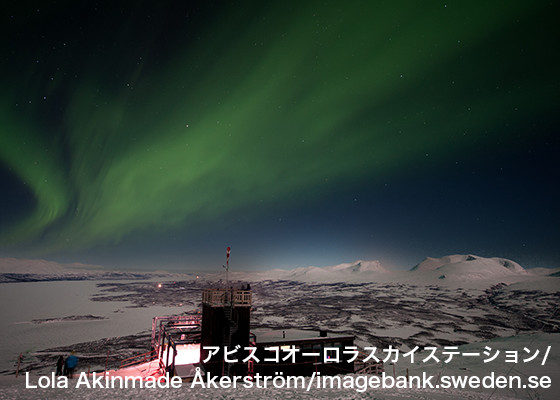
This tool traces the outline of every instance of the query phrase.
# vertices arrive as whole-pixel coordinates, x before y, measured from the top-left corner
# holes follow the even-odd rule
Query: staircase
[[[233,318],[233,306],[229,305],[224,307],[224,311],[225,317],[228,323],[228,328],[224,329],[224,334],[223,343],[224,349],[227,345],[228,350],[231,350],[232,340],[232,336],[237,332],[238,326],[237,322]],[[232,363],[224,362],[224,375],[230,376],[230,371],[233,364]]]
[[[241,346],[240,351],[243,350],[243,346],[248,346],[250,309],[252,302],[251,290],[242,289],[232,289],[221,288],[217,289],[205,289],[203,292],[203,313],[209,313],[211,322],[205,332],[205,326],[202,327],[202,337],[210,338],[215,333],[222,332],[213,340],[217,341],[208,344],[219,346],[223,349],[227,347],[229,351],[234,350],[236,346]],[[224,376],[228,376],[237,371],[241,363],[229,363],[225,362],[225,354],[223,354],[224,358],[220,368],[215,363],[213,367],[213,374],[221,374]],[[239,351],[236,353],[231,353],[230,358],[235,358],[240,359]]]

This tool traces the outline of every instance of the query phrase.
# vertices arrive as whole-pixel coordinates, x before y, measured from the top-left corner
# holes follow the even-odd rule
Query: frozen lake
[[[184,307],[169,307],[155,306],[144,308],[131,307],[132,303],[127,301],[114,301],[108,302],[94,301],[90,298],[101,290],[96,286],[101,281],[54,281],[50,282],[9,283],[1,284],[0,297],[2,323],[0,327],[0,371],[13,370],[20,352],[32,352],[53,347],[63,346],[110,337],[130,335],[151,329],[151,320],[154,316],[177,314],[185,311]],[[37,323],[31,321],[41,319],[56,319],[71,316],[84,316],[91,315],[106,318],[93,320],[60,321]],[[127,281],[117,281],[122,284]]]

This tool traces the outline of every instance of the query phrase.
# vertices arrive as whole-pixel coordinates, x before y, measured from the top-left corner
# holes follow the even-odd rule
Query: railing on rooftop
[[[201,315],[184,315],[182,316],[164,316],[154,317],[152,320],[152,328],[151,345],[152,349],[158,350],[161,343],[164,328],[164,324],[170,323],[176,325],[183,325],[200,326],[201,322]]]
[[[252,294],[250,290],[234,289],[226,289],[223,288],[219,289],[205,289],[203,292],[202,303],[214,307],[222,307],[226,306],[243,307],[250,307],[252,303]]]

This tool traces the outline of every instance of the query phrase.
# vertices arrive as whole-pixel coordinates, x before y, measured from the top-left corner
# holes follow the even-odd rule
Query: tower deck
[[[203,289],[202,304],[212,307],[223,307],[227,306],[240,307],[251,307],[252,303],[252,294],[250,290],[217,288]]]

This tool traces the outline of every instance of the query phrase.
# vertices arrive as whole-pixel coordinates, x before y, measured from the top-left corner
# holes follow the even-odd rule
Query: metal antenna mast
[[[222,266],[225,268],[226,272],[226,292],[229,288],[229,260],[231,248],[229,247],[227,247],[226,256],[226,266]]]

